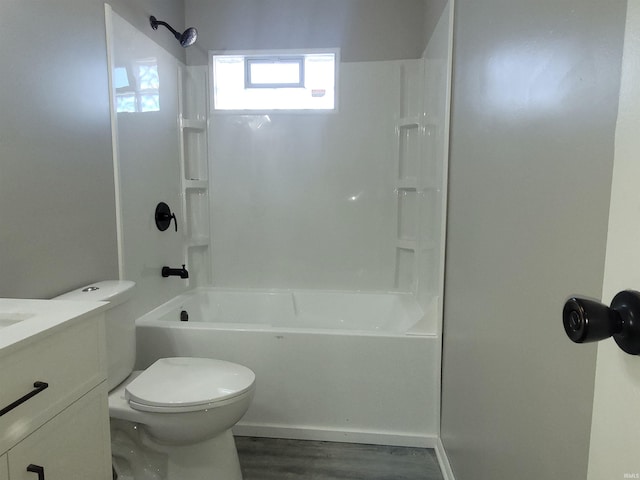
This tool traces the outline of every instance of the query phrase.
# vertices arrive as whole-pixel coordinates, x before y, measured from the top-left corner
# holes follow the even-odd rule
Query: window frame
[[[208,97],[209,111],[211,115],[276,115],[280,114],[321,115],[335,114],[339,113],[339,90],[340,68],[340,48],[333,47],[329,48],[292,49],[242,50],[208,50],[208,70],[209,76]],[[215,100],[215,77],[214,56],[234,56],[271,58],[282,57],[301,57],[304,63],[305,55],[313,55],[315,54],[332,54],[334,58],[334,105],[332,109],[284,109],[216,109]],[[288,84],[282,87],[274,87],[270,84],[267,88],[297,88]],[[307,78],[305,74],[305,82]]]

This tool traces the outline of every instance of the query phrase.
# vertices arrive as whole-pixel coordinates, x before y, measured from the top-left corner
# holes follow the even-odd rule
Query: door
[[[640,49],[640,0],[628,0],[620,98],[615,144],[615,153],[602,301],[608,305],[618,291],[626,289],[640,290]],[[633,478],[640,479],[640,370],[640,356],[631,356],[620,350],[611,338],[600,343],[598,351],[588,474],[588,480],[604,480]]]

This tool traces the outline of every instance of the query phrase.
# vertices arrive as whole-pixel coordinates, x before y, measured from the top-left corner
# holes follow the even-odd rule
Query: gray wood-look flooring
[[[244,480],[443,480],[435,453],[432,449],[372,445],[248,437],[236,437],[235,439]]]

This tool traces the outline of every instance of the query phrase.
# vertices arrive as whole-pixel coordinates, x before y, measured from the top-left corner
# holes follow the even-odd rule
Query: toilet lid
[[[218,360],[202,358],[178,357],[176,358],[164,358],[157,361],[127,385],[125,392],[125,398],[140,405],[154,407],[185,407],[209,404],[229,399],[242,394],[251,389],[255,380],[255,375],[249,368],[229,362]]]

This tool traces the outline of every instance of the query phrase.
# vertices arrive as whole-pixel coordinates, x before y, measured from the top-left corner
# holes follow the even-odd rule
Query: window
[[[211,64],[213,83],[213,110],[218,111],[253,111],[294,110],[298,111],[329,110],[336,110],[337,66],[339,62],[339,50],[335,50],[291,51],[236,52],[220,54],[213,52],[211,56]]]
[[[245,88],[304,88],[304,57],[277,57],[273,58],[255,57],[245,57],[244,61],[245,67]]]

